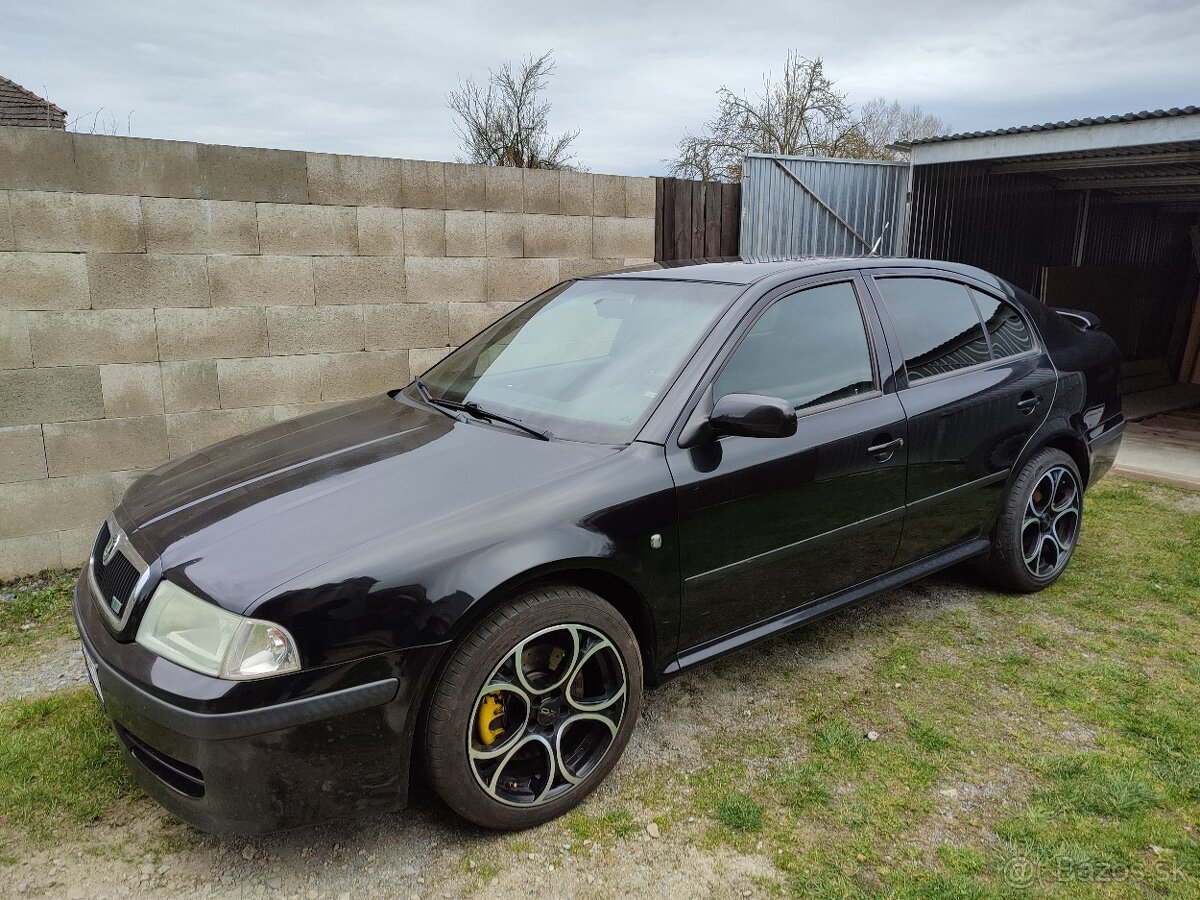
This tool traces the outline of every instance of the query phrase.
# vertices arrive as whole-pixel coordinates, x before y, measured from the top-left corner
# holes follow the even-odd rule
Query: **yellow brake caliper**
[[[481,701],[477,718],[477,728],[480,741],[486,746],[491,746],[503,735],[505,730],[501,721],[504,715],[504,705],[499,693],[493,693],[485,696]]]

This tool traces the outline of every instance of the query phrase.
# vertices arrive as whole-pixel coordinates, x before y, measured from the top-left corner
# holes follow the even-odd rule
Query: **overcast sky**
[[[453,160],[458,146],[444,95],[465,75],[483,76],[500,61],[553,48],[559,66],[549,90],[552,128],[581,130],[576,146],[579,161],[595,172],[660,175],[683,129],[699,126],[713,108],[718,86],[754,92],[765,70],[779,70],[789,48],[826,61],[827,71],[856,104],[878,95],[920,105],[961,131],[1200,103],[1200,2],[1193,0],[1123,0],[988,2],[811,0],[807,2],[633,2],[626,0],[581,3],[339,2],[108,0],[34,3],[0,0],[0,73],[54,100],[73,118],[102,109],[136,136],[335,152]],[[93,117],[86,115],[76,128],[90,131]]]

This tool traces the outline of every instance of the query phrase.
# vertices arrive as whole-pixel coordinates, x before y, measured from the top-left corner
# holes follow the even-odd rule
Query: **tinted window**
[[[1031,335],[1026,324],[1019,314],[1012,306],[989,295],[969,288],[970,292],[976,303],[991,339],[993,355],[996,359],[1016,355],[1031,350],[1033,346]]]
[[[715,382],[714,398],[731,393],[749,393],[783,398],[799,409],[867,393],[874,389],[870,352],[859,304],[852,283],[846,282],[807,289],[779,300],[758,319],[738,347]]]
[[[895,327],[907,370],[910,382],[990,361],[989,347],[977,312],[966,287],[953,282],[929,278],[882,278],[877,281],[889,315]]]

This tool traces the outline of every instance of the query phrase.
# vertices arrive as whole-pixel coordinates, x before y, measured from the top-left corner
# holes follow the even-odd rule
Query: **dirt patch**
[[[10,649],[0,653],[0,701],[46,693],[87,683],[87,676],[78,640],[62,638],[42,641],[32,646],[22,648],[18,651]]]

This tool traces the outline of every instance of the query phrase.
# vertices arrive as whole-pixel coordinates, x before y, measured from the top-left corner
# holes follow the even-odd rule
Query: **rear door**
[[[934,270],[898,269],[872,272],[871,281],[892,346],[904,361],[899,398],[908,417],[910,446],[906,522],[895,565],[901,565],[988,532],[997,512],[1009,471],[1052,405],[1057,376],[1051,361],[1037,342],[1033,330],[1014,306],[982,287]]]
[[[798,409],[797,434],[779,439],[726,436],[686,449],[669,440],[667,458],[676,485],[680,515],[683,608],[679,647],[687,651],[886,571],[890,567],[901,535],[907,450],[905,416],[890,380],[891,367],[878,321],[860,278],[843,272],[803,286],[784,288],[755,305],[733,345],[705,379],[701,392],[711,387],[714,401],[729,393],[751,393],[785,398]],[[876,359],[875,346],[884,351],[882,368]]]

